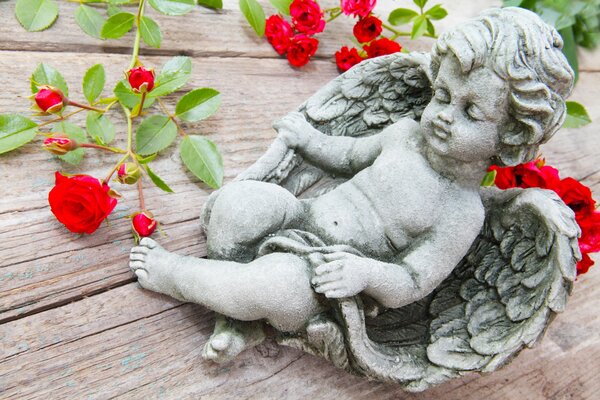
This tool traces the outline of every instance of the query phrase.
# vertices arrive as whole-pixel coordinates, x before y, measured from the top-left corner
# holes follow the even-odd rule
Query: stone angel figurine
[[[565,118],[565,100],[573,86],[573,73],[561,51],[562,41],[558,33],[532,12],[516,8],[493,9],[439,37],[430,54],[400,53],[367,60],[327,84],[299,108],[273,125],[279,135],[264,156],[234,181],[211,195],[200,218],[207,239],[208,259],[172,255],[147,237],[131,252],[130,265],[144,288],[203,305],[220,314],[213,334],[204,349],[204,357],[219,362],[228,361],[243,350],[263,341],[265,322],[277,329],[279,342],[324,357],[339,367],[374,379],[396,382],[415,392],[472,371],[489,372],[505,364],[524,348],[536,344],[555,314],[563,310],[575,276],[575,264],[580,255],[577,244],[578,229],[573,213],[553,192],[537,189],[500,190],[479,187],[489,165],[515,165],[535,158],[539,146],[555,133]]]

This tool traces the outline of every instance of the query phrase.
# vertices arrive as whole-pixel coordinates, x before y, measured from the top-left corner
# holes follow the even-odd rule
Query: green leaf
[[[569,63],[574,72],[575,76],[575,82],[577,82],[579,76],[579,72],[578,67],[579,67],[577,53],[577,46],[572,28],[570,27],[559,31],[563,39],[564,44],[562,51]]]
[[[111,4],[112,5],[109,5],[107,9],[107,13],[108,17],[111,17],[117,14],[124,12],[124,10],[118,7]]]
[[[102,145],[106,145],[113,141],[115,137],[116,133],[114,126],[110,120],[103,114],[92,111],[87,113],[86,124],[86,128],[89,134],[97,143]]]
[[[38,85],[49,85],[57,88],[61,90],[65,96],[68,96],[68,89],[67,84],[63,76],[54,68],[42,63],[40,63],[32,75],[30,79],[31,83],[31,89],[34,94],[38,92]]]
[[[193,9],[195,5],[195,0],[149,0],[152,7],[156,10],[164,14],[169,15],[182,15],[187,13]]]
[[[223,178],[223,162],[221,156],[213,142],[203,137],[194,135],[185,137],[181,144],[180,153],[182,160],[187,167],[193,174],[212,188],[217,188],[221,186]]]
[[[239,0],[239,6],[243,14],[258,36],[261,37],[264,35],[266,21],[264,11],[262,7],[257,0]]]
[[[87,142],[87,138],[84,130],[78,126],[68,122],[62,120],[62,122],[55,124],[52,129],[52,132],[56,132],[65,133],[69,138],[74,140],[79,143],[83,143]],[[62,160],[70,164],[74,165],[78,165],[83,159],[85,154],[85,150],[83,148],[79,148],[57,157]]]
[[[481,186],[485,186],[485,187],[494,185],[495,180],[497,173],[496,169],[491,171],[487,172],[483,179],[481,183]]]
[[[133,26],[135,15],[127,12],[123,12],[112,16],[105,22],[101,30],[101,39],[116,39],[121,37],[131,30]]]
[[[142,157],[142,156],[136,154],[136,157],[139,163],[142,164],[146,164],[152,161],[157,157],[157,152],[146,157]]]
[[[410,22],[420,15],[416,11],[405,8],[397,8],[390,13],[388,20],[392,25],[401,25],[406,24]]]
[[[418,7],[423,8],[426,4],[429,1],[427,0],[413,0],[414,4],[416,4]]]
[[[0,114],[0,154],[13,150],[24,145],[29,142],[36,136],[37,124],[29,119],[17,114]]]
[[[51,0],[17,0],[15,8],[15,13],[18,21],[26,30],[31,32],[44,30],[45,29],[52,25],[58,16],[58,7],[55,1]]]
[[[75,19],[77,23],[84,32],[90,36],[100,39],[100,34],[103,26],[105,22],[105,19],[98,11],[91,7],[82,4],[74,11]]]
[[[439,20],[445,18],[448,14],[447,10],[444,9],[441,4],[437,4],[425,12],[425,14],[429,16],[429,18],[435,20]]]
[[[99,97],[104,87],[105,83],[105,70],[101,64],[96,64],[87,70],[84,76],[82,85],[83,87],[83,92],[87,100],[91,104]]]
[[[155,185],[164,191],[169,193],[173,193],[173,190],[157,175],[150,169],[149,165],[144,165],[145,168],[150,178]]]
[[[162,34],[160,29],[157,23],[153,19],[144,16],[141,20],[140,29],[141,36],[145,43],[151,46],[156,48],[160,48],[161,43],[162,39]]]
[[[420,15],[415,19],[411,32],[411,39],[413,40],[419,37],[420,37],[426,32],[427,28],[427,20],[425,16],[424,15]]]
[[[591,123],[591,119],[588,114],[586,109],[582,104],[572,101],[566,101],[567,109],[567,116],[563,124],[563,128],[578,128],[586,125]]]
[[[202,88],[191,91],[182,97],[178,102],[176,106],[176,116],[186,121],[198,121],[207,118],[215,113],[219,107],[221,102],[221,97],[219,92],[210,88]]]
[[[503,6],[506,7],[515,7],[520,6],[523,0],[503,0]]]
[[[156,97],[165,95],[173,92],[182,87],[189,79],[191,75],[191,69],[192,65],[190,59],[184,56],[179,56],[171,59],[165,64],[157,78],[155,87],[149,94],[150,97]]]
[[[426,22],[427,24],[427,33],[432,36],[435,36],[435,28],[432,22],[427,18]]]
[[[222,0],[198,0],[198,5],[214,9],[222,9],[223,5]]]
[[[292,2],[292,0],[269,0],[270,2],[281,14],[290,16],[290,6]]]
[[[142,122],[138,127],[136,131],[136,152],[142,156],[153,154],[166,148],[175,140],[177,133],[177,128],[174,122],[168,117],[161,115],[153,115]]]
[[[130,109],[132,109],[140,103],[141,99],[141,94],[134,93],[131,88],[129,84],[126,80],[120,80],[114,88],[113,92],[119,101],[125,106]],[[149,96],[147,96],[144,103],[144,109],[148,108],[154,103],[156,99]]]

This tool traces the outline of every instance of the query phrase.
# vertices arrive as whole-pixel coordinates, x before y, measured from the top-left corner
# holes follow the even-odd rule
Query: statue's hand
[[[323,254],[321,264],[314,268],[314,273],[311,281],[317,293],[322,293],[329,298],[341,298],[353,296],[361,292],[367,287],[369,272],[372,267],[373,260],[367,258],[359,257],[349,253],[340,252],[329,254]]]
[[[278,138],[284,141],[289,148],[301,148],[305,147],[311,137],[313,128],[306,120],[302,114],[298,112],[293,112],[288,114],[281,119],[273,123],[273,128],[278,131]]]

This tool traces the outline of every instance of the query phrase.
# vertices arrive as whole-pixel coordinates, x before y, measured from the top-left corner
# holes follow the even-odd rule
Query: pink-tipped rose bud
[[[44,140],[43,147],[45,149],[56,155],[63,155],[69,152],[78,148],[77,142],[65,136],[61,135],[55,135]]]
[[[157,222],[154,218],[153,214],[148,211],[142,211],[134,215],[132,219],[132,227],[135,234],[139,237],[147,237],[151,235],[155,230],[157,226]]]
[[[130,69],[127,73],[127,78],[134,92],[143,93],[150,92],[154,88],[155,78],[154,70],[145,68],[140,66],[135,68]]]
[[[43,85],[39,87],[39,91],[35,94],[34,98],[35,102],[41,111],[48,113],[56,113],[61,111],[66,103],[66,99],[63,93],[57,88],[52,87]]]
[[[119,166],[117,173],[117,180],[123,184],[127,184],[131,185],[137,183],[137,182],[141,176],[141,171],[137,164],[133,163],[124,163]]]

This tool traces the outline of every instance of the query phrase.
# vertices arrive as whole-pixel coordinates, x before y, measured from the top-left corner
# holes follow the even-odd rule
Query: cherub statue
[[[208,260],[171,254],[146,237],[132,250],[130,265],[144,288],[203,305],[221,314],[213,335],[204,348],[204,357],[221,363],[263,340],[263,323],[271,324],[279,333],[279,342],[325,357],[339,367],[377,379],[396,381],[409,390],[418,391],[469,371],[489,371],[501,366],[540,337],[554,312],[562,311],[575,274],[578,229],[571,211],[552,192],[534,189],[501,191],[479,186],[491,164],[512,165],[533,159],[540,143],[547,141],[561,125],[565,116],[565,99],[572,89],[573,73],[561,51],[562,41],[558,33],[533,13],[519,8],[493,9],[441,36],[430,54],[395,54],[366,61],[330,82],[297,110],[274,124],[278,137],[264,156],[244,174],[211,195],[200,217],[207,238]]]

